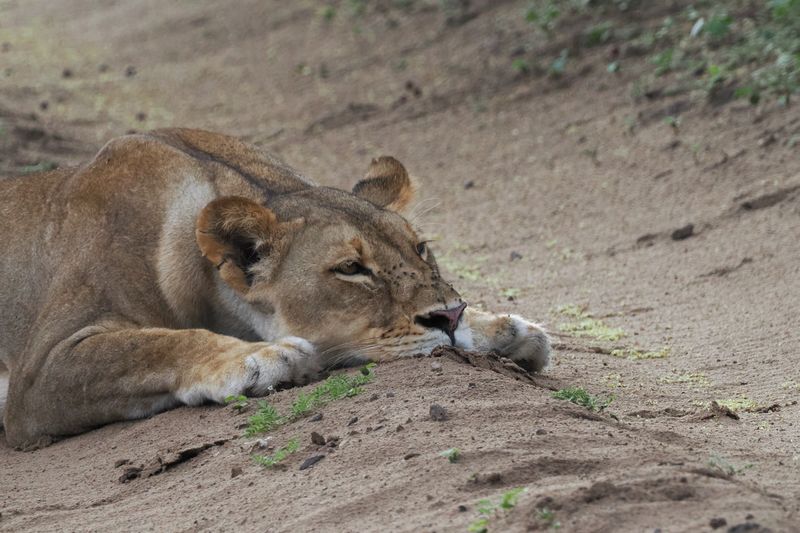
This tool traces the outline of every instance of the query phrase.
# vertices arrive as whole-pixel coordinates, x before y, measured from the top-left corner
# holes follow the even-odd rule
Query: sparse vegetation
[[[552,394],[553,398],[569,401],[577,405],[583,406],[592,411],[598,412],[602,411],[610,405],[613,401],[613,396],[605,399],[600,399],[590,394],[584,389],[580,387],[568,387],[557,391]]]
[[[460,456],[460,451],[457,447],[453,447],[438,453],[441,456],[447,458],[450,463],[455,463],[459,460]]]
[[[595,318],[583,308],[575,305],[564,305],[557,308],[556,312],[562,315],[574,319],[571,322],[558,324],[558,329],[563,332],[573,334],[579,337],[586,337],[604,341],[617,341],[626,335],[623,329],[610,327],[601,320]]]
[[[637,348],[628,348],[623,348],[611,350],[610,355],[631,360],[636,360],[659,359],[668,357],[671,352],[671,347],[663,347],[659,350],[651,351],[644,350]]]
[[[720,405],[727,408],[734,412],[751,412],[756,411],[759,407],[757,403],[746,397],[739,397],[741,398],[725,399],[719,399],[715,401]]]
[[[528,490],[523,487],[510,489],[510,490],[502,494],[497,502],[487,499],[479,500],[476,505],[479,517],[469,524],[468,529],[469,533],[487,533],[489,530],[489,525],[490,521],[493,516],[498,516],[503,512],[508,512],[516,506],[519,496]]]
[[[34,164],[18,167],[17,172],[23,175],[27,174],[31,174],[39,172],[44,172],[56,169],[58,165],[54,162],[50,161],[41,161],[41,162]]]
[[[267,432],[283,424],[287,420],[280,415],[274,407],[263,400],[258,402],[258,411],[247,420],[249,424],[245,431],[245,436],[252,436]]]
[[[375,363],[369,363],[360,372],[354,375],[340,374],[328,377],[323,383],[316,387],[308,394],[300,393],[291,406],[292,418],[299,418],[311,411],[328,403],[346,397],[352,397],[363,391],[361,387],[372,380]]]
[[[234,396],[227,396],[224,400],[226,405],[230,405],[234,410],[240,411],[246,408],[249,404],[247,397],[243,395],[238,395]]]
[[[533,0],[524,14],[525,20],[548,40],[559,27],[577,24],[581,26],[574,47],[589,47],[624,42],[639,53],[649,53],[653,70],[636,85],[664,84],[658,78],[674,75],[673,86],[662,89],[665,94],[694,90],[704,91],[711,100],[726,100],[733,97],[746,98],[753,104],[759,103],[763,94],[773,97],[782,105],[789,105],[792,96],[800,91],[800,0],[735,0],[729,1],[711,0],[689,5],[681,12],[663,19],[658,25],[634,24],[619,15],[635,5],[647,5],[642,1],[590,0]],[[569,50],[565,50],[551,63],[551,75],[562,75],[566,69]],[[607,65],[608,72],[617,72],[621,64],[619,59]],[[516,70],[526,59],[517,57],[512,65]]]
[[[543,508],[538,509],[536,515],[537,519],[541,522],[547,527],[551,529],[560,529],[561,525],[559,521],[556,520],[556,517],[554,512],[546,507],[541,507]]]
[[[275,407],[262,400],[258,402],[258,411],[248,419],[249,424],[245,431],[245,436],[252,436],[264,433],[284,424],[291,422],[328,403],[342,398],[354,396],[362,392],[362,386],[371,381],[374,376],[374,362],[363,367],[356,375],[340,374],[328,377],[325,381],[316,387],[308,394],[300,393],[291,406],[291,414],[286,416],[280,415]]]
[[[704,373],[685,373],[683,374],[679,374],[661,377],[658,383],[669,384],[694,384],[699,386],[706,387],[711,385],[710,381]]]
[[[718,471],[725,475],[730,477],[741,474],[748,469],[753,467],[755,465],[749,463],[739,467],[735,466],[729,461],[723,457],[716,455],[712,455],[708,460],[707,465],[710,469]]]
[[[276,450],[273,454],[265,456],[259,455],[253,455],[252,457],[255,462],[265,467],[273,467],[283,461],[290,455],[296,452],[299,448],[299,443],[297,439],[293,438],[284,446]]]

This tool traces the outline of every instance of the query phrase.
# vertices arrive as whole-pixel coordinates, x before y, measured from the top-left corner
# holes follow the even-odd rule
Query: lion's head
[[[218,269],[220,276],[245,306],[270,319],[270,331],[277,336],[291,335],[306,338],[332,358],[356,355],[378,360],[428,352],[440,344],[470,345],[470,333],[460,319],[466,304],[449,284],[441,278],[432,251],[401,213],[411,202],[414,188],[404,167],[390,156],[373,161],[365,178],[356,184],[351,193],[327,187],[312,187],[267,199],[266,206],[242,197],[223,197],[207,205],[197,220],[196,238],[203,255]]]

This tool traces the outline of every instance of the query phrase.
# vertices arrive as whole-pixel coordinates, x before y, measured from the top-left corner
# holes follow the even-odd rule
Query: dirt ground
[[[464,531],[479,518],[479,499],[499,500],[510,488],[525,487],[515,508],[491,513],[488,531],[761,531],[800,531],[800,180],[800,108],[733,101],[713,106],[697,93],[632,95],[631,87],[650,64],[631,53],[617,74],[605,70],[615,44],[584,50],[561,79],[516,73],[509,65],[520,50],[545,55],[566,45],[536,38],[523,17],[526,1],[473,1],[467,9],[441,10],[435,2],[373,2],[359,15],[357,2],[343,2],[331,21],[321,2],[229,1],[156,2],[3,0],[0,7],[0,169],[6,175],[82,161],[113,135],[171,125],[202,127],[242,136],[273,151],[320,183],[350,188],[375,155],[395,154],[422,183],[418,222],[435,237],[434,252],[471,304],[541,320],[555,335],[554,365],[541,377],[519,379],[443,357],[413,359],[379,365],[362,394],[323,407],[321,419],[305,418],[270,433],[272,447],[297,437],[301,448],[278,469],[264,469],[249,458],[256,439],[241,436],[252,405],[239,414],[230,407],[180,408],[143,421],[114,424],[28,454],[11,450],[0,438],[0,531],[130,530],[177,531]],[[552,397],[552,391],[574,385],[613,402],[600,414]],[[573,325],[590,316],[626,333],[615,341],[580,336]],[[662,2],[644,15],[656,21],[686,2]],[[312,444],[311,431],[340,438],[336,447]],[[269,401],[285,410],[297,389],[278,392]],[[431,420],[431,404],[445,406],[447,420]],[[438,452],[459,447],[460,459],[452,464]],[[305,458],[325,454],[312,468],[298,470]],[[712,400],[731,406],[737,413],[711,410]]]

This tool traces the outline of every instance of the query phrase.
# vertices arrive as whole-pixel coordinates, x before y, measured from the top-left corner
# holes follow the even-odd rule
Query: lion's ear
[[[196,240],[201,252],[218,270],[222,279],[240,293],[247,292],[256,274],[268,274],[271,266],[275,265],[286,248],[291,232],[303,221],[295,221],[280,223],[272,211],[256,202],[242,197],[229,196],[217,199],[208,204],[201,212],[196,222]],[[257,272],[253,267],[258,265]]]
[[[353,189],[353,194],[383,208],[395,211],[402,212],[409,207],[414,197],[415,188],[406,170],[400,162],[389,156],[382,156],[373,160],[364,179],[358,182]]]

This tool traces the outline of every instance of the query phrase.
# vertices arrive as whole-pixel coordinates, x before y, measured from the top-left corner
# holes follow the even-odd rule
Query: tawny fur
[[[404,167],[391,157],[377,158],[352,193],[318,186],[272,156],[233,138],[197,130],[173,129],[112,139],[88,164],[36,175],[0,180],[0,242],[4,252],[0,259],[0,356],[0,400],[7,440],[18,448],[30,448],[113,421],[142,417],[179,405],[223,401],[228,394],[263,394],[279,382],[302,383],[315,378],[320,368],[354,357],[382,360],[428,351],[451,340],[442,330],[423,326],[414,318],[434,310],[458,307],[462,298],[440,276],[432,253],[419,247],[419,238],[399,212],[411,203],[414,188]],[[540,327],[514,316],[496,316],[467,309],[452,337],[460,347],[497,350],[535,371],[548,363],[549,341]]]

